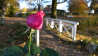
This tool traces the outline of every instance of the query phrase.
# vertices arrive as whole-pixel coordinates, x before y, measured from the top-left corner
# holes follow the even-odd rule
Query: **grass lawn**
[[[93,16],[87,17],[81,17],[83,16],[79,17],[76,17],[76,16],[72,18],[70,17],[64,17],[66,16],[59,17],[58,15],[57,19],[67,20],[71,21],[80,22],[78,21],[90,20],[88,19],[93,18]]]

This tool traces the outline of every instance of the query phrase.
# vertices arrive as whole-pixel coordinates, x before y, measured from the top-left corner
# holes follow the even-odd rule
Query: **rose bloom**
[[[27,18],[26,22],[29,27],[35,29],[40,30],[42,28],[43,24],[43,18],[45,14],[44,15],[43,11],[37,11],[37,13],[32,14]]]
[[[14,42],[11,43],[14,44]]]

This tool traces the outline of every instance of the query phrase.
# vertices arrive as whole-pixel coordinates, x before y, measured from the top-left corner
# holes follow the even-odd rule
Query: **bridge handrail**
[[[61,32],[64,32],[66,31],[69,35],[70,36],[73,38],[73,42],[75,42],[76,38],[76,35],[77,25],[80,25],[78,24],[80,23],[71,21],[59,19],[50,18],[46,18],[46,25],[47,27],[50,23],[50,28],[52,28],[53,29],[55,25],[55,24],[53,23],[58,23],[56,25],[60,25],[58,27],[58,31],[59,31],[61,35]],[[69,28],[72,28],[71,35],[67,30],[71,29]],[[63,25],[71,26],[68,28],[67,28]],[[65,30],[63,31],[63,26]],[[71,23],[69,24],[68,24],[66,23]],[[73,25],[69,25],[71,24],[72,24]],[[64,24],[64,22],[65,22],[65,23]]]
[[[71,21],[59,19],[47,18],[45,19],[48,19],[60,21],[67,22],[68,23],[75,24],[80,25],[78,24],[80,23]]]

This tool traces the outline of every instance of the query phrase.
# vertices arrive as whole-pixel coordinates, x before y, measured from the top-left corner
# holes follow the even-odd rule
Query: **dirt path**
[[[41,37],[40,42],[40,49],[42,50],[47,47],[52,48],[56,50],[60,53],[60,56],[89,56],[91,55],[87,55],[86,52],[76,50],[76,45],[71,42],[67,42],[67,41],[60,39],[62,40],[57,40],[60,38],[57,36],[56,35],[45,28],[45,23],[44,25],[43,27],[40,31],[40,39]],[[14,17],[12,18],[7,18],[5,19],[7,23],[8,22],[13,22],[11,23],[16,22],[21,22],[25,23],[26,19],[27,18]],[[45,18],[44,21],[45,22]]]

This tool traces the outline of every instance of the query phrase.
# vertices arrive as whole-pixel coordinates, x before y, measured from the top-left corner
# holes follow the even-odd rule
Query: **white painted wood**
[[[59,21],[59,30],[61,36],[62,28],[62,21]]]
[[[74,28],[73,26],[71,32],[71,36],[73,39]]]
[[[39,48],[39,30],[36,30],[36,44]]]
[[[64,26],[63,26],[65,30],[62,32],[65,32],[66,31],[69,35],[71,38],[71,35]]]
[[[73,35],[73,41],[74,43],[76,39],[76,35],[77,25],[74,25],[73,32],[74,32]]]
[[[46,26],[48,26],[48,19],[46,19]]]
[[[57,19],[49,18],[45,18],[48,19],[59,21],[70,23],[80,25],[78,24],[80,23],[71,21],[65,20]]]
[[[66,31],[69,35],[70,36],[73,38],[73,42],[75,42],[76,38],[76,34],[77,26],[78,25],[80,24],[77,22],[70,21],[66,20],[56,19],[50,18],[46,18],[48,22],[49,23],[50,23],[49,20],[51,20],[51,25],[50,26],[53,30],[54,26],[58,25],[59,26],[57,30],[60,32],[60,35],[62,31],[63,32]],[[71,34],[67,31],[71,28],[72,28]],[[70,27],[68,28],[67,28],[63,25],[66,25]],[[65,30],[63,31],[63,26]],[[68,23],[70,23],[70,24],[65,24]],[[54,24],[57,23],[56,25]],[[72,24],[73,25],[69,25],[71,24]],[[65,23],[63,23],[64,21]]]
[[[54,26],[54,22],[55,21],[51,20],[51,25],[50,26],[53,30]]]

